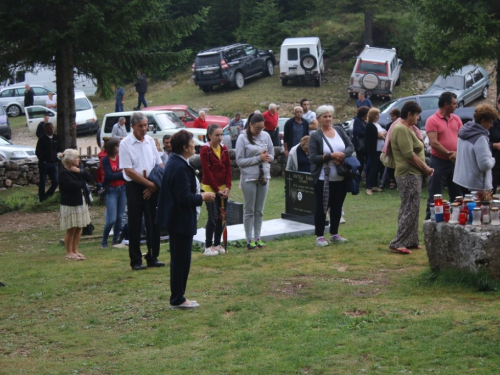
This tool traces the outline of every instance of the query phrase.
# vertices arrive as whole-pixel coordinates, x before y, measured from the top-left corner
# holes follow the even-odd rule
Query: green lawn
[[[65,260],[57,223],[41,222],[35,231],[0,233],[0,278],[8,287],[0,289],[0,374],[335,374],[497,374],[499,349],[498,292],[479,292],[472,286],[431,281],[425,249],[408,256],[390,253],[386,246],[395,234],[399,196],[395,190],[370,196],[348,196],[345,205],[347,223],[341,226],[341,234],[350,240],[344,244],[317,249],[314,236],[271,241],[265,249],[249,252],[240,247],[229,248],[229,255],[205,258],[200,252],[194,253],[187,295],[201,303],[196,311],[174,311],[169,309],[169,268],[132,272],[128,265],[128,252],[123,249],[100,250],[98,242],[82,244],[80,249],[88,258],[81,262]],[[272,179],[264,219],[278,218],[284,208],[283,179]],[[92,206],[97,234],[102,230],[102,206]],[[160,260],[168,261],[167,245],[162,245]],[[232,198],[241,201],[241,192],[235,186]],[[21,194],[34,195],[36,189],[27,189]],[[200,227],[207,217],[203,208]],[[424,196],[421,202],[421,219],[424,213]],[[8,194],[0,191],[0,199]],[[36,210],[44,210],[35,202]]]

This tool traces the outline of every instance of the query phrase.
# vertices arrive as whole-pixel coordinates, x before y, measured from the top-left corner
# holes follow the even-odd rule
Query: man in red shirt
[[[207,129],[208,127],[208,125],[206,121],[205,120],[205,113],[202,109],[200,112],[199,110],[199,116],[195,121],[193,125],[193,128],[200,128]]]
[[[263,114],[265,130],[270,136],[274,146],[281,146],[279,134],[279,119],[277,111],[277,107],[275,103],[271,103],[268,108],[268,111],[264,112]]]
[[[429,193],[426,210],[426,220],[430,219],[430,204],[433,203],[435,194],[442,194],[442,189],[445,182],[448,188],[449,197],[449,201],[453,202],[456,196],[462,195],[460,187],[453,182],[453,177],[455,164],[458,139],[458,132],[462,126],[462,121],[457,115],[453,114],[457,105],[456,95],[451,92],[445,92],[440,95],[438,104],[439,108],[436,113],[428,118],[426,122],[425,128],[431,148],[431,156],[430,167],[434,169],[434,173],[429,181]]]

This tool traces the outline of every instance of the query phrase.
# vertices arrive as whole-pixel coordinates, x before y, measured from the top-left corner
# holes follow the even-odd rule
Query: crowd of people
[[[392,123],[385,129],[378,124],[380,110],[374,107],[370,100],[360,95],[351,139],[342,126],[333,124],[334,107],[321,104],[313,113],[306,98],[301,101],[284,127],[283,146],[287,161],[286,169],[312,174],[315,199],[315,244],[320,247],[348,241],[339,234],[345,196],[349,190],[348,181],[336,168],[356,154],[360,171],[366,174],[366,195],[380,192],[387,181],[397,185],[401,200],[396,235],[388,246],[391,251],[404,254],[420,248],[418,230],[422,177],[429,176],[428,203],[447,186],[451,200],[471,190],[497,190],[500,176],[500,117],[497,109],[485,104],[477,106],[473,121],[463,125],[454,112],[457,96],[446,91],[439,97],[439,109],[428,119],[425,127],[432,152],[430,165],[426,165],[424,140],[421,131],[416,125],[422,110],[416,102],[406,102],[402,108],[391,110]],[[201,184],[188,160],[195,152],[193,137],[189,131],[183,130],[163,138],[162,144],[147,134],[147,118],[139,111],[131,116],[131,133],[124,132],[122,118],[114,127],[111,138],[105,140],[101,155],[101,181],[105,190],[106,215],[100,248],[108,248],[111,229],[113,233],[111,244],[119,243],[124,214],[127,210],[130,266],[134,271],[166,266],[160,259],[160,230],[167,230],[170,241],[171,308],[185,309],[199,307],[198,303],[185,297],[191,261],[192,241],[196,232],[200,206],[205,202],[207,214],[204,256],[214,256],[227,253],[222,238],[224,224],[222,220],[232,187],[232,170],[228,147],[222,144],[222,128],[215,124],[207,126],[207,142],[199,149],[202,172]],[[244,128],[240,112],[230,121],[230,136],[240,174],[239,186],[244,196],[244,226],[247,250],[266,247],[262,237],[263,213],[269,186],[271,164],[275,158],[276,137],[280,146],[277,107],[272,103],[263,115],[257,111],[249,115]],[[80,261],[86,258],[78,250],[82,228],[90,224],[89,205],[92,199],[88,185],[92,178],[81,166],[77,151],[69,149],[61,152],[53,126],[47,119],[37,145],[41,178],[39,192],[40,201],[47,199],[59,185],[61,197],[61,229],[65,231],[66,258]],[[145,227],[147,253],[143,256],[141,249],[141,234]],[[327,213],[330,219],[329,237],[324,236]],[[53,185],[45,192],[47,174]],[[57,157],[61,160],[63,167],[57,174]],[[204,113],[200,112],[200,121],[204,121]]]

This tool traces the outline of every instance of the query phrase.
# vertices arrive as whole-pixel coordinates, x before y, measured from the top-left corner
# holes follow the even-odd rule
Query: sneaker
[[[226,252],[223,246],[222,245],[218,245],[213,248],[220,254],[225,254]]]
[[[339,243],[348,242],[348,240],[344,238],[337,234],[336,235],[332,235],[330,238],[330,242],[333,243],[337,242]]]
[[[328,241],[323,237],[318,237],[316,241],[316,246],[318,246],[323,247],[328,246]]]
[[[100,249],[104,249],[108,248],[108,244],[101,244]]]
[[[249,241],[251,242],[247,243],[247,250],[251,250],[255,249],[257,245],[256,245],[255,241]]]
[[[260,239],[256,241],[256,246],[259,248],[263,248],[267,245]]]
[[[342,224],[346,223],[346,221],[343,216],[341,216],[340,221],[339,223]]]
[[[212,246],[210,247],[205,248],[204,255],[207,256],[214,256],[219,254],[219,252]]]

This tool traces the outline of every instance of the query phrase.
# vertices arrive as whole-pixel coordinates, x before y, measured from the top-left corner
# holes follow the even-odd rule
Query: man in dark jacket
[[[36,130],[36,135],[38,139],[45,135],[45,124],[49,123],[49,116],[47,113],[44,117],[44,120],[39,123]]]
[[[34,92],[32,88],[31,88],[29,84],[26,84],[25,86],[26,90],[24,94],[24,107],[33,106],[34,102]]]
[[[51,196],[52,196],[58,186],[57,153],[62,151],[61,149],[61,145],[58,138],[54,133],[54,127],[52,123],[49,122],[45,124],[45,134],[38,140],[35,153],[39,161],[39,171],[40,175],[39,186],[39,200],[42,202]],[[51,186],[46,193],[45,189],[47,174],[51,181]]]
[[[145,95],[147,91],[148,84],[146,75],[141,72],[142,71],[137,71],[137,75],[138,79],[134,84],[136,91],[138,94],[138,106],[133,109],[135,110],[139,110],[141,106],[141,102],[143,104],[145,109],[147,107],[147,103],[145,99]]]
[[[309,134],[309,122],[302,118],[303,112],[303,108],[300,106],[296,106],[294,109],[294,117],[290,119],[285,123],[284,130],[284,148],[285,156],[288,157],[288,154],[292,147],[298,144],[303,137]]]

